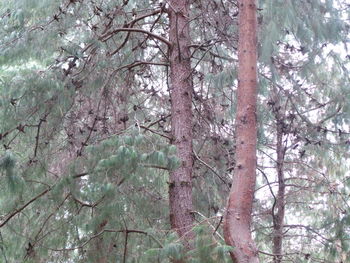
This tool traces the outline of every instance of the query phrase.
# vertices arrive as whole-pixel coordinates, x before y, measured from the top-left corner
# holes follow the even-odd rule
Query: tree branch
[[[162,244],[154,237],[148,233],[144,231],[140,230],[134,230],[128,229],[124,230],[106,229],[105,229],[94,235],[88,238],[88,240],[87,240],[80,245],[68,248],[54,249],[56,248],[46,248],[52,251],[70,251],[80,249],[87,245],[91,240],[98,237],[106,232],[113,233],[136,233],[145,235],[151,237],[161,248],[162,246]]]
[[[0,228],[4,226],[10,219],[19,213],[32,203],[47,193],[52,189],[50,188],[48,188],[33,198],[21,207],[17,209],[7,216],[7,217],[4,221],[0,223]]]
[[[164,43],[169,47],[171,46],[171,42],[169,41],[165,38],[154,33],[150,32],[146,30],[133,28],[117,28],[112,31],[107,33],[103,35],[98,39],[104,42],[111,38],[115,33],[122,32],[137,32],[146,34]]]

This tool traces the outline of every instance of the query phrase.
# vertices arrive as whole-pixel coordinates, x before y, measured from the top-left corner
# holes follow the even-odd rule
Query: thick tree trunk
[[[284,162],[285,148],[283,145],[283,118],[280,114],[276,113],[277,137],[277,143],[276,147],[277,157],[277,165],[278,187],[278,192],[275,203],[272,213],[273,213],[273,245],[274,263],[282,263],[282,251],[283,233],[283,229],[285,209],[285,184],[283,168]]]
[[[224,223],[224,235],[226,243],[234,247],[231,256],[234,263],[258,263],[258,251],[252,238],[250,228],[252,217],[251,215],[254,195],[256,175],[256,153],[257,131],[256,111],[257,97],[257,25],[256,12],[257,8],[254,0],[239,0],[239,31],[238,54],[239,63],[238,74],[237,106],[236,119],[236,165]]]
[[[177,156],[180,160],[181,164],[179,168],[171,172],[170,177],[169,189],[170,211],[170,220],[172,228],[176,230],[179,236],[183,238],[185,246],[189,249],[191,248],[190,241],[194,237],[191,229],[193,224],[192,185],[192,169],[193,165],[192,146],[192,83],[190,53],[189,47],[190,43],[189,26],[189,0],[171,0],[169,3],[169,11],[170,25],[169,38],[171,45],[169,54],[170,64],[170,79],[171,83],[170,88],[172,111],[171,119],[173,144],[177,147]]]

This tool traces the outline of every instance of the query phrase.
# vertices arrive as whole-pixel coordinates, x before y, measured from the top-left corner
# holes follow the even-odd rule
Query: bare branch
[[[124,230],[106,229],[105,229],[94,235],[88,238],[85,242],[80,245],[74,246],[75,247],[57,249],[55,248],[46,248],[52,251],[70,251],[80,249],[87,245],[90,241],[98,237],[106,232],[111,233],[136,233],[145,235],[151,237],[161,248],[162,246],[162,244],[154,237],[148,233],[144,231],[140,230],[134,230],[128,229]]]
[[[32,203],[38,199],[43,196],[51,190],[51,188],[48,188],[33,198],[21,207],[17,209],[8,215],[4,221],[0,223],[0,228],[4,226],[10,219],[19,213]]]
[[[150,32],[146,30],[134,28],[117,28],[112,31],[105,34],[100,37],[99,39],[104,42],[111,38],[113,35],[119,32],[137,32],[146,34],[164,43],[169,47],[171,46],[171,42],[169,41],[165,38],[154,33]]]

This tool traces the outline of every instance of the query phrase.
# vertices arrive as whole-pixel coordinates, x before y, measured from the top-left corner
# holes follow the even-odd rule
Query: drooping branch
[[[51,188],[48,188],[30,200],[22,206],[21,207],[16,209],[5,218],[0,224],[0,228],[7,224],[13,217],[22,211],[32,203],[38,199],[43,196],[51,190]]]
[[[131,21],[127,24],[126,23],[125,28],[132,28],[135,24],[137,22],[143,19],[160,13],[156,21],[158,20],[161,15],[162,11],[162,9],[158,9],[154,11],[153,12],[136,17],[135,19]],[[128,33],[121,44],[113,51],[110,54],[110,56],[112,56],[120,51],[125,45],[128,42],[131,32],[128,32]],[[152,26],[151,29],[149,32],[153,31],[152,30]]]
[[[158,247],[162,247],[162,245],[159,240],[158,240],[153,236],[147,232],[146,231],[130,229],[121,230],[109,229],[103,229],[103,230],[96,234],[88,238],[86,241],[79,245],[74,246],[67,248],[51,248],[45,247],[48,249],[52,251],[62,252],[65,251],[71,251],[80,249],[85,247],[89,242],[105,233],[135,233],[145,235],[150,237],[160,246]]]
[[[229,186],[231,185],[231,183],[226,181],[225,178],[224,178],[212,167],[204,161],[199,157],[195,150],[193,150],[193,153],[196,160],[197,160],[206,167],[214,173],[224,184],[224,185]]]

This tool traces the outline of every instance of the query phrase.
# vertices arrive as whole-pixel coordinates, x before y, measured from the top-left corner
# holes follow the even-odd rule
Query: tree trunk
[[[283,233],[283,229],[285,209],[285,184],[283,168],[284,164],[285,147],[283,145],[283,117],[278,111],[275,115],[276,120],[277,140],[276,150],[277,154],[277,165],[278,187],[278,191],[275,203],[272,210],[273,222],[273,245],[274,263],[282,263],[282,251]],[[275,101],[278,101],[277,94]]]
[[[88,252],[88,257],[91,262],[100,263],[107,263],[108,258],[108,254],[106,253],[106,249],[104,244],[103,235],[102,233],[101,235],[91,240],[91,246]],[[94,230],[94,234],[97,234],[101,232],[107,224],[108,222],[107,220],[103,220],[97,227],[95,231]]]
[[[256,173],[256,153],[257,131],[256,111],[257,97],[257,33],[256,4],[254,0],[239,0],[239,31],[238,54],[239,63],[238,68],[237,112],[236,113],[236,163],[232,186],[225,215],[224,228],[224,235],[226,243],[234,247],[234,249],[231,253],[232,260],[236,263],[255,263],[259,262],[257,249],[251,235],[250,227],[252,218],[251,216],[255,187]]]
[[[189,44],[190,46],[189,23],[189,0],[171,0],[169,3],[169,13],[170,25],[169,38],[171,45],[169,52],[170,66],[170,79],[171,83],[170,87],[171,103],[172,107],[171,111],[172,135],[173,143],[177,148],[177,156],[181,162],[180,167],[170,173],[169,191],[170,211],[170,220],[172,228],[183,238],[184,244],[188,250],[191,248],[190,240],[195,236],[191,230],[193,224],[192,185],[192,169],[193,165],[192,146],[192,92],[193,88],[192,83],[191,66]]]

